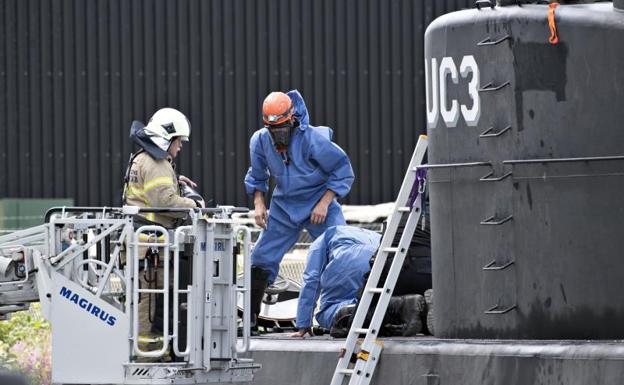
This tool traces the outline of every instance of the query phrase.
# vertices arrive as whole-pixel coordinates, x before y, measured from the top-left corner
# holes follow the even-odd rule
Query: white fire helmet
[[[153,115],[144,129],[146,133],[154,139],[154,137],[162,138],[169,142],[176,137],[182,137],[182,141],[188,141],[190,134],[190,123],[184,114],[177,110],[172,108],[162,108]]]

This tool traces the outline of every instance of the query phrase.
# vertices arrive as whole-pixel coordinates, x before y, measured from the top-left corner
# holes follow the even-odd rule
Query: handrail
[[[186,231],[193,229],[193,226],[181,226],[176,229],[174,233],[173,258],[174,265],[173,274],[173,347],[174,353],[178,356],[189,356],[191,349],[192,337],[191,332],[193,328],[191,325],[192,320],[191,315],[192,311],[191,298],[192,286],[188,285],[186,290],[179,290],[179,260],[181,237]],[[186,349],[180,352],[179,343],[179,297],[180,293],[187,294],[187,332]]]
[[[149,225],[140,227],[135,232],[135,236],[133,240],[134,251],[133,252],[133,290],[132,294],[133,302],[133,326],[132,330],[133,350],[138,356],[147,357],[162,357],[167,351],[170,339],[169,330],[169,295],[169,235],[165,227]],[[139,293],[151,293],[163,295],[163,337],[162,341],[163,345],[160,350],[148,351],[141,350],[139,346]],[[163,243],[152,243],[150,247],[162,247],[164,256],[163,271],[163,289],[139,289],[139,283],[140,279],[139,272],[140,271],[139,262],[138,245],[150,245],[149,242],[137,242],[140,235],[149,232],[161,233],[165,240]]]
[[[425,164],[420,166],[414,167],[414,171],[420,169],[435,169],[452,168],[469,167],[473,167],[492,166],[492,162],[467,162],[463,163],[458,163],[436,164]]]
[[[124,207],[134,209],[133,213],[181,213],[198,212],[202,214],[218,214],[226,212],[229,213],[245,213],[249,211],[249,208],[245,207],[226,206],[211,208],[183,208],[161,207],[152,207],[148,208],[142,207],[126,206]],[[124,208],[114,207],[53,207],[48,209],[44,217],[44,222],[48,224],[52,215],[59,212],[63,214],[68,213],[95,213],[104,215],[107,212],[119,214],[125,214]]]
[[[509,164],[513,165],[518,164],[548,163],[580,162],[599,161],[603,161],[624,160],[624,155],[617,155],[613,156],[606,156],[588,157],[566,158],[556,158],[534,159],[508,160],[501,162],[504,164]]]
[[[235,230],[235,234],[243,233],[243,256],[244,260],[243,287],[241,288],[236,285],[236,293],[243,292],[243,344],[240,348],[237,341],[235,347],[237,353],[243,353],[248,351],[250,346],[250,335],[251,319],[250,321],[251,308],[250,290],[251,284],[251,232],[249,228],[245,226],[238,226]],[[233,302],[234,306],[236,306],[236,301]]]

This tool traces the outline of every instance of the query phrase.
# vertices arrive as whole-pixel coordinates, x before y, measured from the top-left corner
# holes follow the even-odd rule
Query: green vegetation
[[[38,304],[31,306],[31,310],[15,313],[8,321],[0,321],[0,365],[25,374],[33,385],[49,385],[51,381],[51,336],[49,323],[43,318]]]

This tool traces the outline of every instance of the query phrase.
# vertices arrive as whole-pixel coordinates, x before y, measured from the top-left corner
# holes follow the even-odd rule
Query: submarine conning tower
[[[430,140],[428,177],[430,189],[433,278],[436,336],[447,338],[528,339],[624,339],[624,105],[624,1],[609,2],[518,5],[518,1],[477,2],[478,8],[456,12],[437,18],[425,31],[427,129]]]

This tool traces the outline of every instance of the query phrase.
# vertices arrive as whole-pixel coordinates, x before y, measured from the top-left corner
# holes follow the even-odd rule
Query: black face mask
[[[279,125],[267,125],[266,127],[269,131],[273,139],[276,148],[278,152],[286,152],[290,143],[290,141],[292,130],[298,126],[298,122],[295,120],[291,121],[288,121]]]

